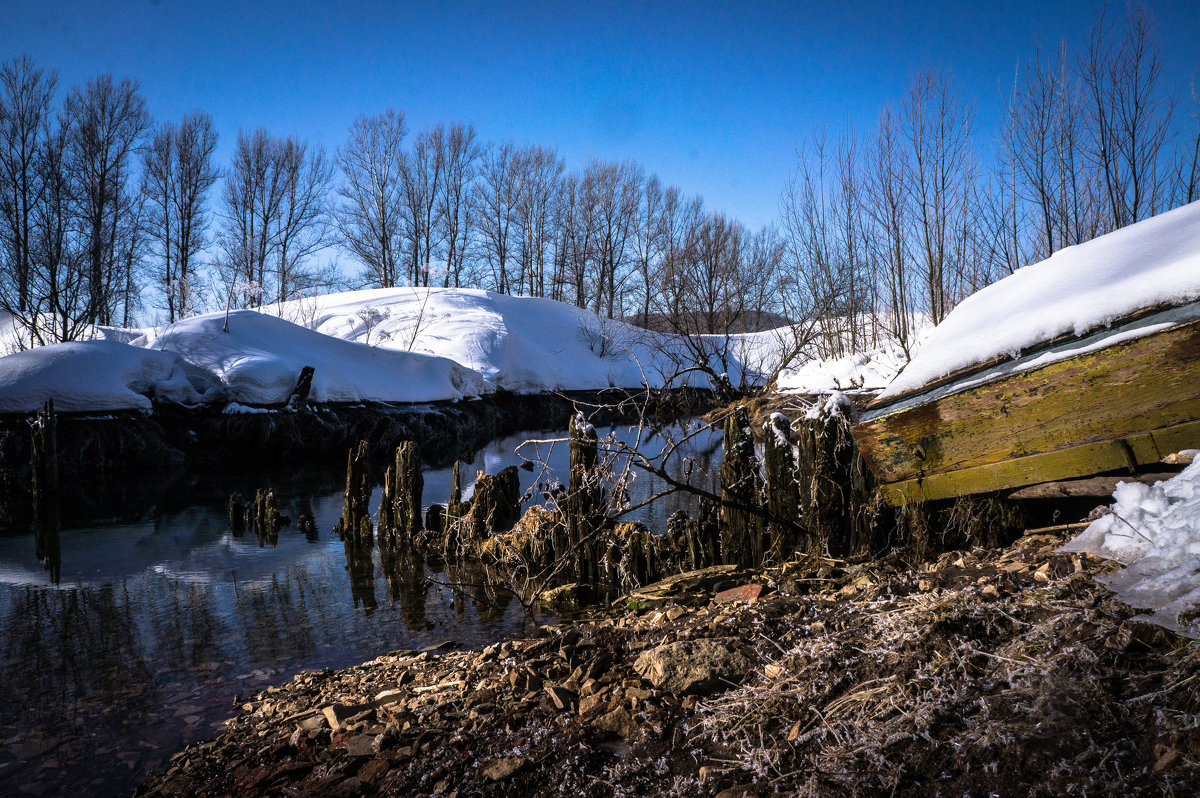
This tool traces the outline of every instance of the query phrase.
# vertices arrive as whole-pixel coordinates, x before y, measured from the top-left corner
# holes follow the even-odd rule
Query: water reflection
[[[0,656],[0,691],[8,703],[0,718],[0,794],[14,794],[24,785],[40,785],[44,795],[124,795],[144,776],[161,768],[181,745],[214,735],[235,701],[302,670],[350,666],[392,650],[425,647],[451,639],[473,646],[528,632],[553,618],[545,613],[530,618],[512,597],[492,594],[468,565],[449,564],[435,571],[408,552],[367,541],[340,541],[330,532],[341,513],[340,473],[262,476],[262,484],[204,487],[199,503],[140,522],[0,537],[0,628],[6,643]],[[252,496],[259,489],[275,491],[281,513],[295,521],[272,532],[233,535],[227,498],[234,489]],[[567,446],[559,442],[521,451],[549,465],[520,473],[521,488],[533,501],[541,498],[567,468]],[[491,473],[522,460],[513,450],[533,434],[507,437],[479,452],[474,468],[462,468],[464,493],[470,494],[479,467]],[[449,497],[452,468],[425,471],[424,509]],[[720,448],[709,435],[687,451],[699,470],[715,470]],[[665,528],[665,518],[680,506],[694,512],[687,497],[673,496],[641,516],[653,527]],[[652,494],[653,482],[640,476],[630,485],[632,502]]]

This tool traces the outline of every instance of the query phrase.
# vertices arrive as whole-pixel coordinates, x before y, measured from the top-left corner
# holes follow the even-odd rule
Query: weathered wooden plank
[[[1167,330],[979,385],[937,400],[855,425],[854,434],[869,465],[882,483],[922,482],[920,493],[929,492],[932,477],[939,476],[937,492],[958,495],[1094,474],[1117,468],[1157,461],[1172,451],[1200,446],[1200,436],[1177,425],[1200,419],[1200,321],[1193,321]],[[892,495],[914,493],[911,486],[886,489]],[[1057,456],[1031,460],[1025,458],[1053,453]],[[1002,465],[1019,460],[1025,465]]]
[[[881,485],[880,489],[887,501],[894,505],[1002,490],[1053,481],[1087,476],[1102,472],[1159,463],[1166,453],[1195,446],[1200,440],[1200,421],[1191,421],[1130,439],[1119,439],[1094,442],[1008,460]]]
[[[1007,495],[1012,500],[1055,499],[1066,498],[1100,498],[1110,496],[1119,482],[1139,482],[1145,484],[1151,484],[1169,479],[1179,472],[1156,472],[1119,476],[1102,476],[1037,484],[1021,488]]]

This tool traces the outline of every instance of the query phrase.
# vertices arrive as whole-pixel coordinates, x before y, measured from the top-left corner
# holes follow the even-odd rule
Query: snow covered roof
[[[907,394],[940,378],[1004,357],[1018,357],[1022,351],[1068,335],[1081,336],[1149,307],[1174,306],[1200,300],[1200,200],[1073,247],[1062,249],[1046,260],[1025,267],[960,302],[927,337],[910,362],[877,398],[877,402]]]

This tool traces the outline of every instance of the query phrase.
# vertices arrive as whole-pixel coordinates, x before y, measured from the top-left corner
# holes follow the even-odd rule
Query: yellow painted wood
[[[882,485],[880,490],[889,504],[898,505],[914,501],[933,500],[1020,487],[1047,482],[1086,476],[1106,471],[1114,471],[1130,466],[1122,440],[1111,440],[1071,447],[1053,452],[1032,455],[967,469]],[[1200,420],[1179,425],[1142,436],[1130,446],[1136,456],[1134,467],[1158,463],[1166,453],[1200,446]]]
[[[1186,423],[1200,420],[1200,320],[985,384],[855,426],[854,434],[865,457],[890,499],[947,497],[1082,476],[1157,461],[1170,452],[1200,447],[1200,434]]]

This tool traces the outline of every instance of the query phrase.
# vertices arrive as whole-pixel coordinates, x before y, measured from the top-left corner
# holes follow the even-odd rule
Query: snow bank
[[[224,389],[224,401],[252,405],[280,404],[288,400],[304,365],[315,369],[310,398],[312,402],[421,402],[448,399],[454,400],[481,394],[485,387],[479,375],[449,360],[423,354],[391,351],[324,335],[276,317],[253,311],[238,311],[230,314],[227,333],[224,313],[210,314],[175,323],[150,344],[156,349],[173,353],[215,376]]]
[[[1021,350],[1066,334],[1080,335],[1107,325],[1142,308],[1165,304],[1177,305],[1200,299],[1200,200],[1076,246],[1061,250],[1045,261],[1028,266],[963,300],[930,334],[911,362],[878,398],[884,399],[914,390],[939,377],[1000,356],[1016,357]]]
[[[777,379],[777,388],[782,393],[805,394],[825,394],[848,391],[878,391],[892,381],[907,361],[902,348],[896,343],[865,352],[852,353],[843,357],[825,360],[821,359],[810,360],[795,368],[782,370]]]
[[[659,385],[665,376],[677,372],[676,361],[683,354],[676,345],[676,359],[663,354],[671,351],[672,337],[653,334],[622,322],[604,319],[589,311],[543,298],[506,296],[475,289],[405,288],[348,292],[286,303],[264,309],[333,337],[368,343],[387,350],[421,352],[446,357],[480,373],[494,388],[523,393],[563,390],[592,390],[613,387],[640,388],[645,380]],[[739,377],[741,360],[759,352],[761,341],[748,348],[735,340],[733,357]]]
[[[135,409],[149,410],[153,401],[192,405],[205,400],[215,386],[211,376],[191,366],[176,355],[142,349],[110,340],[97,340],[45,346],[0,358],[0,413],[26,413],[40,409],[46,400],[53,399],[56,410],[67,412],[86,412]]]
[[[1200,620],[1187,614],[1200,614],[1200,463],[1199,459],[1172,479],[1149,486],[1138,483],[1118,483],[1111,512],[1091,523],[1085,531],[1060,549],[1067,552],[1086,552],[1117,561],[1126,567],[1112,574],[1097,577],[1097,581],[1112,590],[1120,600],[1136,608],[1153,611],[1143,619],[1200,640]]]
[[[410,403],[459,399],[504,390],[526,393],[682,384],[705,385],[708,378],[693,367],[698,342],[652,333],[551,300],[498,295],[479,290],[400,288],[350,292],[290,302],[256,311],[232,312],[226,333],[224,312],[186,319],[162,330],[96,330],[106,341],[97,349],[39,348],[14,360],[0,357],[0,413],[36,410],[50,394],[62,410],[102,410],[149,406],[150,399],[231,406],[231,411],[246,412],[257,406],[282,404],[290,397],[303,366],[315,368],[310,400],[319,403],[356,402]],[[701,341],[714,373],[727,375],[732,384],[763,384],[779,362],[787,338],[774,332],[730,337],[712,336]],[[92,353],[68,361],[64,352]],[[174,384],[185,371],[192,383]]]

